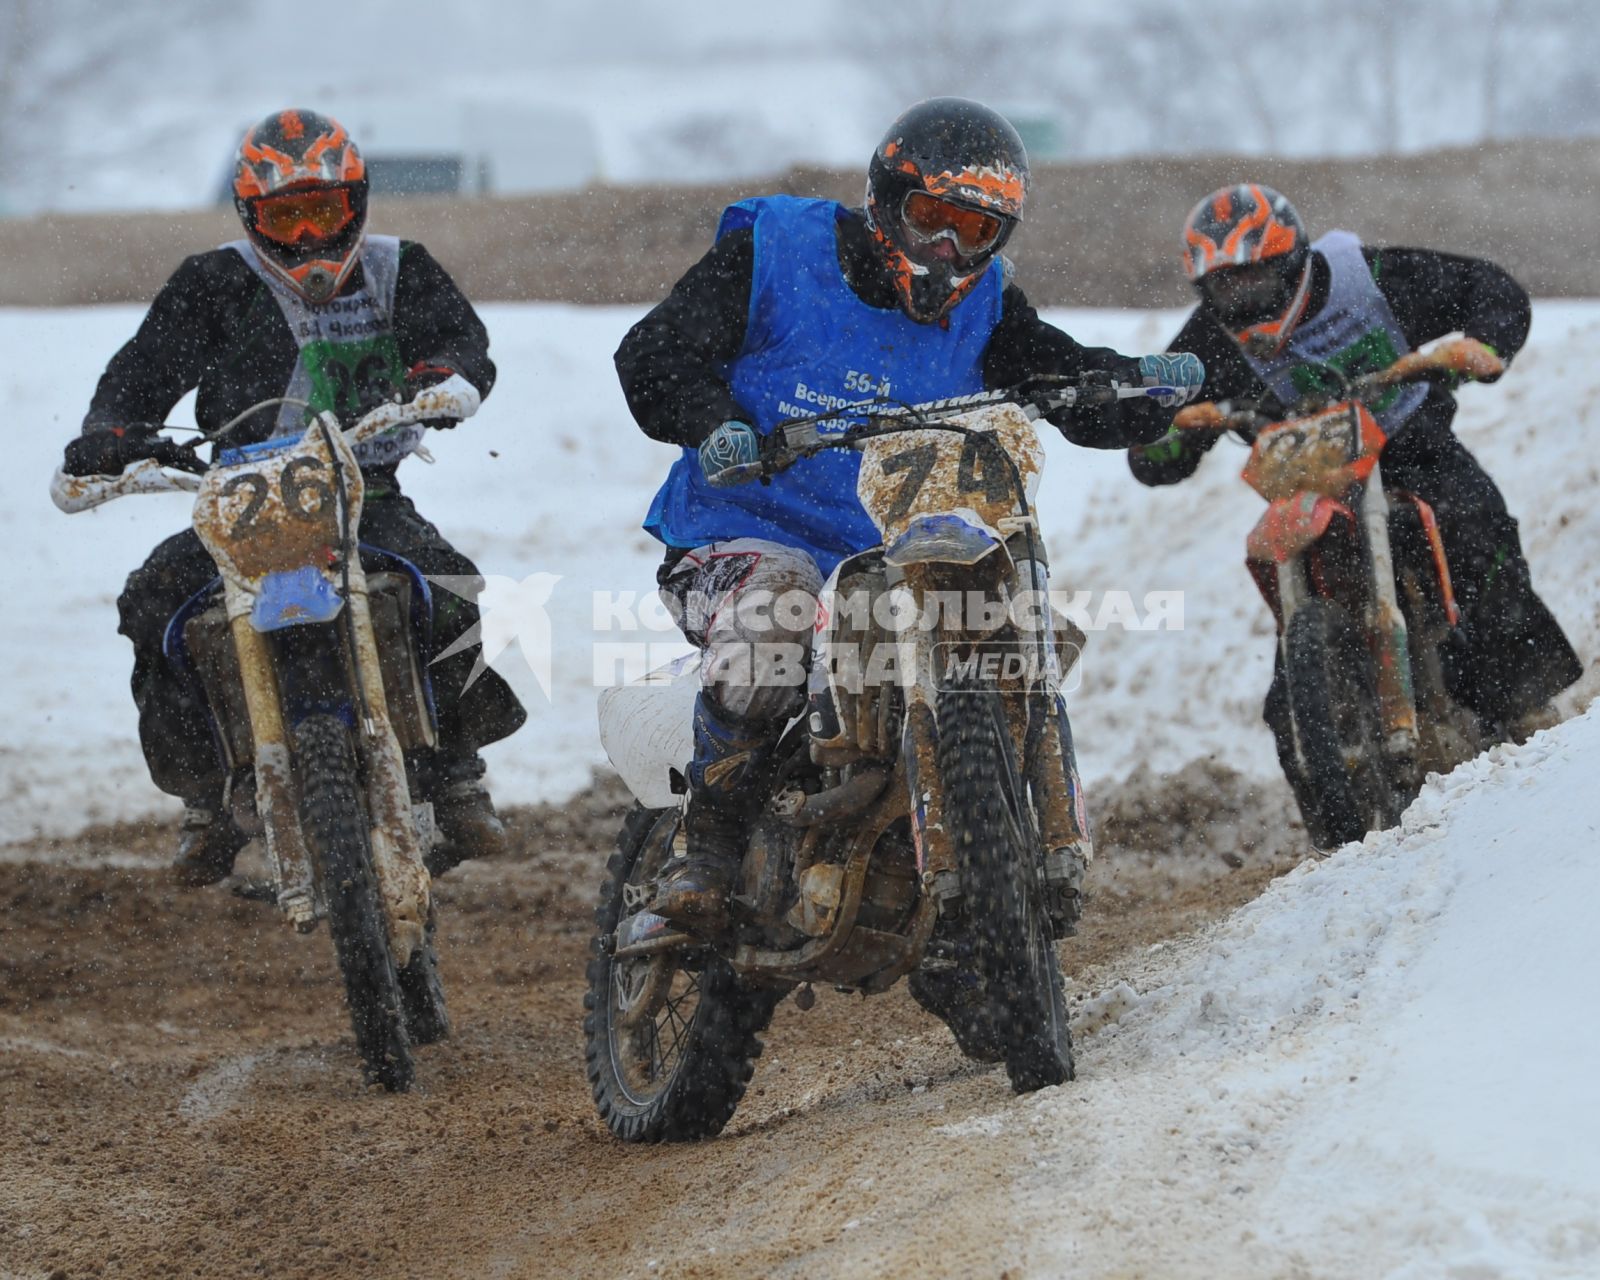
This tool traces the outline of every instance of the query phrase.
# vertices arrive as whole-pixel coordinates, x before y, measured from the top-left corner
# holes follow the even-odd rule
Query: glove
[[[1205,380],[1205,369],[1199,358],[1192,353],[1180,352],[1145,355],[1138,359],[1139,372],[1145,386],[1166,386],[1176,388],[1178,393],[1153,397],[1164,407],[1174,408],[1195,399]]]
[[[759,439],[753,427],[741,421],[728,421],[715,428],[699,447],[699,459],[702,471],[707,481],[714,486],[725,486],[736,482],[734,478],[724,474],[734,467],[757,462],[759,458]]]
[[[418,362],[405,374],[404,387],[405,402],[411,402],[422,392],[438,385],[457,375],[457,370],[441,363]],[[421,426],[437,430],[453,429],[462,420],[454,417],[439,417],[422,420]]]
[[[158,428],[145,424],[131,424],[126,426],[94,429],[76,437],[65,445],[62,467],[64,474],[78,477],[119,475],[130,464],[156,455],[161,445],[169,443],[159,437]]]

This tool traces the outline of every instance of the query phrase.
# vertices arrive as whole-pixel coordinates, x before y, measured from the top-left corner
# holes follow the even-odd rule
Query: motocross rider
[[[804,697],[804,667],[763,657],[765,650],[809,653],[813,619],[743,608],[740,602],[797,593],[813,608],[825,576],[843,559],[882,540],[855,495],[859,454],[838,449],[800,462],[764,485],[727,486],[725,470],[757,459],[758,438],[784,419],[882,395],[910,403],[1016,385],[1032,375],[1105,371],[1127,384],[1179,386],[1167,403],[1129,400],[1113,407],[1059,412],[1051,418],[1071,442],[1121,449],[1163,436],[1173,411],[1204,379],[1193,355],[1128,356],[1082,345],[1038,318],[1000,253],[1022,218],[1029,170],[1022,142],[1002,116],[973,100],[938,97],[912,106],[891,125],[870,160],[863,208],[778,194],[744,200],[724,210],[713,246],[624,338],[614,358],[630,409],[648,437],[683,447],[649,510],[644,527],[667,547],[657,581],[686,636],[703,650],[685,820],[686,847],[660,877],[653,911],[684,926],[712,930],[722,927],[757,789],[750,785]],[[1040,582],[1044,567],[1020,566]]]
[[[484,327],[467,299],[421,244],[367,234],[368,179],[361,153],[339,123],[309,110],[283,110],[251,127],[237,151],[233,191],[245,238],[187,258],[159,292],[134,337],[113,356],[98,384],[80,434],[66,446],[63,468],[69,475],[115,475],[131,462],[159,453],[158,426],[187,391],[196,387],[195,420],[207,436],[259,401],[288,395],[310,402],[313,412],[332,408],[348,426],[382,400],[406,399],[457,375],[487,396],[496,378]],[[206,710],[163,656],[164,629],[181,606],[216,577],[216,566],[192,529],[163,541],[130,577],[119,600],[120,630],[134,645],[133,693],[145,756],[155,785],[186,802],[174,874],[189,887],[213,883],[228,875],[244,839],[222,804],[225,784]],[[474,657],[470,649],[432,666],[440,746],[415,764],[421,794],[432,800],[443,843],[428,856],[435,875],[466,858],[498,853],[506,837],[484,784],[480,747],[515,732],[526,715],[511,689],[491,669],[466,688]],[[370,443],[378,447],[361,458],[365,485],[360,540],[408,560],[426,575],[477,575],[477,569],[400,493],[395,468],[422,435],[420,426]],[[288,405],[263,410],[229,435],[232,445],[303,431],[308,410]],[[476,605],[447,591],[436,591],[433,645],[440,652],[478,621]],[[454,427],[454,420],[431,420],[430,427]]]
[[[1203,400],[1272,396],[1287,408],[1306,389],[1306,362],[1330,364],[1353,376],[1382,369],[1421,345],[1446,336],[1501,369],[1523,346],[1532,319],[1528,294],[1506,271],[1489,261],[1422,249],[1367,246],[1349,231],[1331,230],[1313,243],[1288,199],[1260,184],[1239,184],[1209,194],[1189,215],[1184,230],[1184,262],[1201,300],[1170,346],[1199,354],[1206,368]],[[1385,488],[1416,494],[1434,508],[1464,622],[1443,663],[1452,696],[1479,716],[1491,732],[1519,737],[1549,722],[1548,701],[1580,676],[1582,667],[1560,626],[1534,591],[1514,520],[1494,482],[1451,430],[1457,402],[1438,381],[1400,387],[1372,408],[1389,438],[1380,460]],[[1222,433],[1175,427],[1164,439],[1129,450],[1131,472],[1145,485],[1169,485],[1190,476]],[[1264,709],[1287,775],[1295,781],[1286,687],[1280,660]]]

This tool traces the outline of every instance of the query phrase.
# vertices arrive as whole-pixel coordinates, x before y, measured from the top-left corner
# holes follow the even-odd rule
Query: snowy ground
[[[1150,955],[1148,971],[1092,1001],[1078,1029],[1088,1039],[1078,1082],[951,1127],[1033,1155],[1015,1190],[1018,1238],[1041,1241],[1040,1274],[1187,1277],[1453,1277],[1457,1280],[1600,1275],[1600,1025],[1592,1015],[1600,955],[1592,918],[1600,887],[1595,835],[1600,806],[1589,780],[1600,748],[1600,716],[1590,713],[1513,749],[1500,748],[1429,784],[1397,831],[1375,835],[1323,862],[1307,862],[1221,925]]]
[[[609,358],[635,310],[522,305],[486,307],[502,380],[477,420],[429,441],[439,465],[407,462],[403,482],[422,508],[497,581],[498,617],[531,620],[497,662],[531,707],[530,726],[489,753],[496,796],[509,803],[557,798],[583,784],[601,757],[592,719],[597,660],[608,645],[635,646],[634,662],[678,652],[681,645],[652,601],[657,548],[637,524],[673,452],[642,437],[625,411]],[[145,778],[126,681],[131,652],[116,631],[115,598],[126,575],[160,538],[183,527],[187,502],[178,495],[130,499],[69,519],[48,503],[46,483],[108,357],[134,328],[140,312],[122,308],[0,312],[0,344],[10,354],[0,384],[14,420],[13,459],[0,480],[0,535],[22,576],[11,604],[17,623],[0,634],[0,664],[8,672],[0,731],[0,838],[73,831],[85,823],[172,811]],[[1074,449],[1051,432],[1040,500],[1058,587],[1078,594],[1093,630],[1071,706],[1086,777],[1119,777],[1143,760],[1164,771],[1212,754],[1253,775],[1271,775],[1276,766],[1258,711],[1271,669],[1270,620],[1242,566],[1243,542],[1261,504],[1236,476],[1244,452],[1225,442],[1186,485],[1149,491],[1132,482],[1121,454]],[[1539,586],[1586,658],[1600,640],[1600,585],[1592,571],[1600,514],[1592,499],[1600,470],[1582,446],[1600,405],[1600,371],[1587,352],[1600,333],[1600,304],[1552,303],[1538,306],[1530,345],[1502,384],[1465,391],[1459,431],[1497,477],[1522,525]],[[1082,340],[1136,351],[1159,349],[1176,326],[1173,313],[1073,311],[1051,317]],[[1146,593],[1183,591],[1182,630],[1129,629],[1149,620]],[[549,642],[542,644],[538,605],[548,591]],[[534,673],[548,653],[550,697]],[[611,680],[621,668],[601,656],[599,677]]]

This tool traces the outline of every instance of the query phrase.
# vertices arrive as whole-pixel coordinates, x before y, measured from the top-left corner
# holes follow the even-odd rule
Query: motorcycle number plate
[[[1309,417],[1289,419],[1263,430],[1256,440],[1241,477],[1269,501],[1289,498],[1297,492],[1308,492],[1338,498],[1354,482],[1368,477],[1385,443],[1385,433],[1366,407],[1348,402]]]
[[[1043,468],[1043,450],[1032,422],[1014,404],[988,407],[949,420],[964,431],[930,429],[899,432],[864,442],[857,490],[860,501],[889,544],[895,541],[916,519],[954,513],[1003,537],[1005,522],[1021,513],[1017,489],[1019,479],[1030,506]]]
[[[361,482],[359,470],[333,454],[315,428],[291,446],[265,457],[258,455],[241,464],[216,466],[205,475],[193,516],[195,530],[226,576],[248,587],[270,574],[313,564],[326,570],[340,541],[337,467],[341,469],[352,521],[358,519]]]

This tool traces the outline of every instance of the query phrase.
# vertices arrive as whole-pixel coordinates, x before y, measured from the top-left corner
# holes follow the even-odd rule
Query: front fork
[[[1364,625],[1371,638],[1386,751],[1392,760],[1417,760],[1419,735],[1407,624],[1399,603],[1389,524],[1390,507],[1376,463],[1362,490],[1358,509],[1371,570]],[[1277,574],[1282,637],[1287,637],[1291,616],[1309,596],[1304,554],[1278,563]]]
[[[1376,462],[1362,496],[1361,515],[1369,551],[1373,578],[1367,622],[1375,642],[1374,655],[1377,666],[1377,682],[1387,749],[1392,758],[1417,759],[1418,750],[1418,725],[1406,622],[1399,604],[1389,522],[1390,508]]]
[[[1039,830],[1044,876],[1059,932],[1069,932],[1076,915],[1082,876],[1093,857],[1093,840],[1061,685],[1062,674],[1051,608],[1034,610],[1039,628],[1032,633],[1040,648],[1044,678],[1014,703],[1025,711],[1026,723],[1012,725],[1016,758],[1025,762],[1024,772]],[[937,766],[937,679],[935,669],[935,632],[915,625],[899,636],[898,669],[907,675],[901,749],[908,781],[912,831],[923,888],[942,903],[960,895],[961,886],[954,848],[941,818],[945,810],[943,781]],[[890,583],[889,594],[896,616],[922,617],[920,593],[906,580]],[[1024,559],[1017,564],[1019,580],[1032,582],[1037,601],[1047,601],[1048,573],[1042,564]]]
[[[389,718],[363,575],[352,565],[348,608],[354,667],[360,674],[361,710],[356,731],[361,737],[373,866],[384,905],[391,952],[401,968],[424,942],[430,890],[412,810],[403,754]],[[250,623],[251,596],[228,589],[230,621],[255,748],[256,801],[265,832],[268,854],[278,888],[278,903],[296,929],[303,932],[315,927],[317,914],[313,867],[298,815],[291,754],[271,646]]]
[[[251,625],[249,613],[236,613],[230,608],[230,627],[238,659],[242,686],[253,737],[256,805],[263,826],[268,855],[278,889],[278,904],[298,931],[307,932],[316,926],[317,914],[311,861],[297,812],[290,750],[283,720],[271,651],[264,636]]]
[[[1093,837],[1081,780],[1077,769],[1071,729],[1062,689],[1065,674],[1057,644],[1054,608],[1048,603],[1048,568],[1038,561],[1024,560],[1018,564],[1019,577],[1030,584],[1036,600],[1044,605],[1035,611],[1038,622],[1036,641],[1042,654],[1045,677],[1029,691],[1023,756],[1041,839],[1048,912],[1058,937],[1073,934],[1081,909],[1082,879],[1093,859]]]

